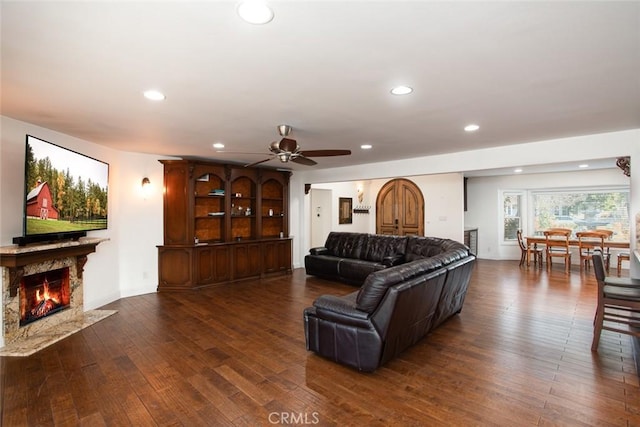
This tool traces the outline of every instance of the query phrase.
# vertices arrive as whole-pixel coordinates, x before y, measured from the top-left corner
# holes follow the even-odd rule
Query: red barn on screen
[[[27,196],[27,216],[32,217],[36,217],[42,219],[58,219],[58,210],[53,206],[53,202],[50,189],[47,182],[39,182],[38,186],[31,190]]]

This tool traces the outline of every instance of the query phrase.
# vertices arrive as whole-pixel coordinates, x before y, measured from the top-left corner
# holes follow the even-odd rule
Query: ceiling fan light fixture
[[[278,154],[277,155],[277,156],[282,163],[288,163],[291,157],[291,153],[287,152],[282,152]]]
[[[280,135],[284,137],[288,136],[290,133],[292,129],[293,128],[289,125],[283,124],[282,125],[278,125],[277,129],[279,134]]]
[[[269,7],[265,1],[261,0],[247,0],[242,2],[238,5],[237,12],[238,14],[244,21],[252,24],[261,25],[268,23],[274,18],[274,11]]]

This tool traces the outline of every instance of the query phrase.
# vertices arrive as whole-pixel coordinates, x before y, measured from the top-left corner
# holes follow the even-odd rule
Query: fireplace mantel
[[[110,239],[104,238],[82,238],[76,241],[68,241],[45,244],[40,244],[25,246],[16,246],[16,245],[0,247],[0,266],[9,268],[10,282],[9,286],[10,296],[16,296],[17,290],[24,273],[23,266],[68,257],[75,257],[78,277],[82,279],[82,273],[87,259],[87,255],[96,251],[97,244]]]

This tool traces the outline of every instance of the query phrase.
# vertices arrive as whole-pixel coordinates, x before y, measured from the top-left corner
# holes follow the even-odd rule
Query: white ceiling
[[[351,157],[315,158],[320,169],[627,129],[640,128],[640,2],[579,2],[271,1],[276,18],[264,27],[245,23],[236,15],[236,2],[95,2],[15,2],[1,1],[2,114],[120,150],[176,156],[193,156],[243,162],[260,161],[262,154],[217,153],[211,143],[224,142],[227,151],[267,153],[269,142],[278,139],[277,124],[290,124],[302,149],[352,149]],[[155,87],[166,94],[167,100],[156,104],[143,98],[142,91]],[[416,89],[413,94],[402,97],[389,94],[391,87],[403,83]],[[465,133],[462,128],[472,122],[482,126],[476,133]],[[366,152],[359,148],[365,142],[375,146]],[[310,167],[290,164],[294,171]],[[265,165],[280,166],[275,159]]]

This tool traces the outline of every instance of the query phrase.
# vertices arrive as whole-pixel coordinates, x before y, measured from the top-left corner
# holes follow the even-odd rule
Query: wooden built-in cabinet
[[[288,235],[288,218],[289,172],[200,161],[182,160],[161,160],[164,166],[164,244],[159,247],[159,281],[158,290],[184,290],[249,278],[262,277],[266,275],[291,272],[291,239]]]

